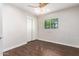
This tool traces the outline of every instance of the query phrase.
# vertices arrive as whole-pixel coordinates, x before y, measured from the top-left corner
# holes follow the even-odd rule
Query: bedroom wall
[[[2,9],[2,4],[0,4],[0,37],[2,37],[2,11],[1,13]],[[0,39],[0,55],[2,55],[2,50],[3,46],[2,43],[2,39]]]
[[[34,17],[35,19],[35,16],[31,15],[26,12],[22,10],[20,10],[20,9],[10,5],[6,4],[4,4],[3,11],[3,16],[2,14],[3,20],[3,43],[4,49],[3,47],[4,51],[6,51],[10,49],[20,46],[27,43],[27,42],[31,40],[28,38],[27,37],[28,34],[30,37],[31,32],[30,34],[26,33],[30,31],[27,30],[27,16]],[[28,19],[29,19],[29,18],[28,17]],[[29,25],[28,24],[28,26],[29,26]],[[31,24],[31,26],[32,26],[32,25]]]
[[[77,7],[73,7],[66,9],[62,9],[64,10],[57,11],[53,13],[53,12],[47,15],[40,17],[42,16],[38,17],[38,23],[39,21],[38,27],[39,25],[38,29],[39,27],[39,32],[38,30],[39,35],[38,36],[40,40],[45,40],[51,42],[62,44],[71,46],[76,47],[78,47],[79,49],[79,6],[75,6]],[[50,18],[55,18],[53,17],[58,17],[59,19],[59,28],[57,29],[44,29],[44,20]]]

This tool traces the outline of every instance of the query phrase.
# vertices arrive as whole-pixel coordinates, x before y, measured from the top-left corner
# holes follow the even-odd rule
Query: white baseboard
[[[38,39],[41,40],[50,42],[60,44],[73,47],[75,48],[79,48],[79,44],[78,46],[76,45],[72,45],[64,43],[52,41],[40,38]]]
[[[79,48],[79,46],[67,44],[59,42],[52,41],[40,38],[39,40],[41,40],[51,42],[64,45],[73,47],[78,48]],[[17,47],[21,46],[28,43],[25,43],[27,42],[23,43],[22,43],[18,45],[16,45],[12,47],[4,49],[3,52],[10,50]]]
[[[19,47],[25,44],[27,44],[27,42],[25,42],[20,44],[7,48],[2,50],[4,51],[3,52],[13,49],[17,47]]]

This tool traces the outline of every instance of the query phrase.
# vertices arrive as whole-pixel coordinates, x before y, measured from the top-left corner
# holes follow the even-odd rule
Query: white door
[[[32,33],[33,29],[32,28],[33,26],[31,17],[27,16],[27,40],[30,41],[32,40]]]
[[[37,22],[35,18],[27,16],[27,40],[29,41],[37,39]]]

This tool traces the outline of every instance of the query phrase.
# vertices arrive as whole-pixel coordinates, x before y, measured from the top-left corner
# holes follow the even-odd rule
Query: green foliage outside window
[[[58,27],[58,18],[51,18],[53,19],[49,19],[45,20],[44,25],[45,29],[57,29]]]

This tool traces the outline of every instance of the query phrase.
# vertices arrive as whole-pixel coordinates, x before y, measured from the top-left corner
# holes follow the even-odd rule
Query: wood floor
[[[35,41],[31,41],[24,45],[14,49],[7,51],[2,54],[5,56],[79,56],[79,48],[76,48],[67,46],[54,43],[46,42],[47,41],[33,40]]]

